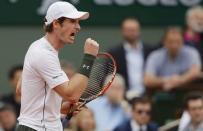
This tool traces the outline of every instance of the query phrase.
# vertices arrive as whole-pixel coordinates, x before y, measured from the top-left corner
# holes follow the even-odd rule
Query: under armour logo
[[[82,67],[87,69],[88,71],[90,67],[90,66],[83,64],[83,66]]]

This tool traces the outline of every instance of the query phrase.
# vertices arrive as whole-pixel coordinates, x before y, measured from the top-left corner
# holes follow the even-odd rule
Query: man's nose
[[[77,23],[75,29],[76,27],[77,32],[80,31],[81,28],[79,23]]]

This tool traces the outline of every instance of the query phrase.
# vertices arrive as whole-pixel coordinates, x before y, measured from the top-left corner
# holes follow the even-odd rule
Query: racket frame
[[[111,54],[104,52],[102,52],[98,54],[97,57],[101,57],[101,56],[110,58],[111,59],[114,66],[114,68],[111,79],[109,81],[105,86],[106,87],[103,87],[102,91],[101,91],[96,95],[89,97],[91,98],[85,99],[80,98],[79,101],[80,103],[81,101],[81,104],[74,108],[72,107],[66,117],[66,119],[70,120],[72,116],[72,114],[75,110],[80,108],[82,107],[89,102],[101,96],[105,93],[112,83],[115,77],[117,69],[116,61],[115,60]]]

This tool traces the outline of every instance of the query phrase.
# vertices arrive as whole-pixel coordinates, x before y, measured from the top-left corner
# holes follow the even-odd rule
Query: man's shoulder
[[[109,48],[109,52],[114,52],[124,50],[123,43],[119,43],[119,44],[113,46]]]
[[[126,130],[131,131],[130,119],[129,121],[129,119],[123,122],[114,129],[113,131],[122,131]]]
[[[147,125],[149,130],[152,131],[158,131],[158,124],[154,123],[155,122],[151,122]]]
[[[150,57],[151,58],[155,58],[163,56],[166,52],[167,51],[163,48],[158,48],[160,49],[157,49],[151,52]]]
[[[25,56],[24,62],[24,66],[31,70],[32,69],[36,69],[40,67],[49,66],[47,65],[51,65],[54,63],[51,61],[58,62],[58,58],[56,54],[49,52],[51,51],[48,51],[42,47],[41,47],[40,43],[37,42],[39,41],[35,41],[35,43],[34,41],[28,50]]]
[[[27,52],[27,54],[31,54],[27,56],[31,56],[33,60],[33,58],[35,58],[44,59],[42,58],[46,57],[44,58],[52,56],[56,57],[56,54],[54,50],[48,46],[49,45],[45,43],[47,42],[43,39],[45,38],[41,38],[37,40],[32,43],[29,48]]]
[[[28,50],[38,51],[45,49],[43,45],[44,45],[46,41],[45,42],[44,38],[41,38],[37,40],[33,42],[32,42]],[[40,50],[39,49],[40,47]]]
[[[31,43],[27,51],[27,54],[37,52],[35,53],[39,53],[43,50],[41,48],[42,46],[41,47],[42,40],[40,39],[37,40]]]
[[[197,49],[196,49],[193,47],[186,45],[184,45],[183,48],[183,53],[188,54],[188,55],[192,53],[198,53]]]

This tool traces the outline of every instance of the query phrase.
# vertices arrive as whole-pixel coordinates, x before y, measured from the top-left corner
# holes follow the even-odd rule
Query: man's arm
[[[162,88],[163,84],[164,84],[164,80],[163,78],[156,75],[157,73],[157,71],[159,67],[158,63],[159,65],[159,62],[157,60],[161,59],[159,57],[161,56],[157,55],[157,51],[155,51],[151,53],[148,58],[146,64],[145,72],[144,77],[144,83],[146,87],[151,88]]]
[[[160,77],[158,77],[152,74],[149,74],[145,73],[144,78],[144,85],[145,83],[146,87],[153,88],[162,88],[164,84],[164,79]]]
[[[87,86],[88,81],[88,77],[85,76],[81,74],[77,73],[70,79],[71,80],[55,87],[54,90],[65,100],[73,102],[77,102],[85,89]]]
[[[181,77],[183,84],[189,82],[190,82],[195,79],[199,77],[200,77],[201,73],[201,66],[195,65],[193,65],[188,71],[181,76]]]
[[[178,86],[180,86],[188,83],[198,78],[199,76],[200,78],[201,72],[201,67],[197,65],[193,65],[187,72],[182,75],[180,75],[179,80],[180,78],[180,83],[178,83]]]
[[[182,75],[181,76],[182,83],[184,84],[188,82],[190,82],[195,79],[199,77],[200,77],[201,73],[201,63],[202,65],[199,52],[195,49],[191,50],[188,54],[189,60],[188,62],[190,63],[190,67],[187,72],[186,72]]]
[[[59,95],[63,97],[64,100],[67,100],[73,102],[77,102],[85,89],[87,86],[88,81],[88,77],[85,75],[80,73],[76,73],[70,80],[70,81],[64,83],[55,87],[54,88],[54,89]],[[85,43],[84,49],[84,53],[87,54],[91,54],[89,55],[96,56],[98,54],[99,46],[99,45],[96,41],[89,39],[87,39]]]
[[[184,74],[180,75],[177,76],[179,77],[176,77],[172,78],[172,81],[168,82],[172,85],[170,86],[177,87],[181,87],[181,86],[190,82],[199,77],[200,77],[201,73],[201,62],[199,54],[196,49],[191,49],[189,53],[188,51],[188,61],[189,59],[188,63],[190,66],[190,67]]]

